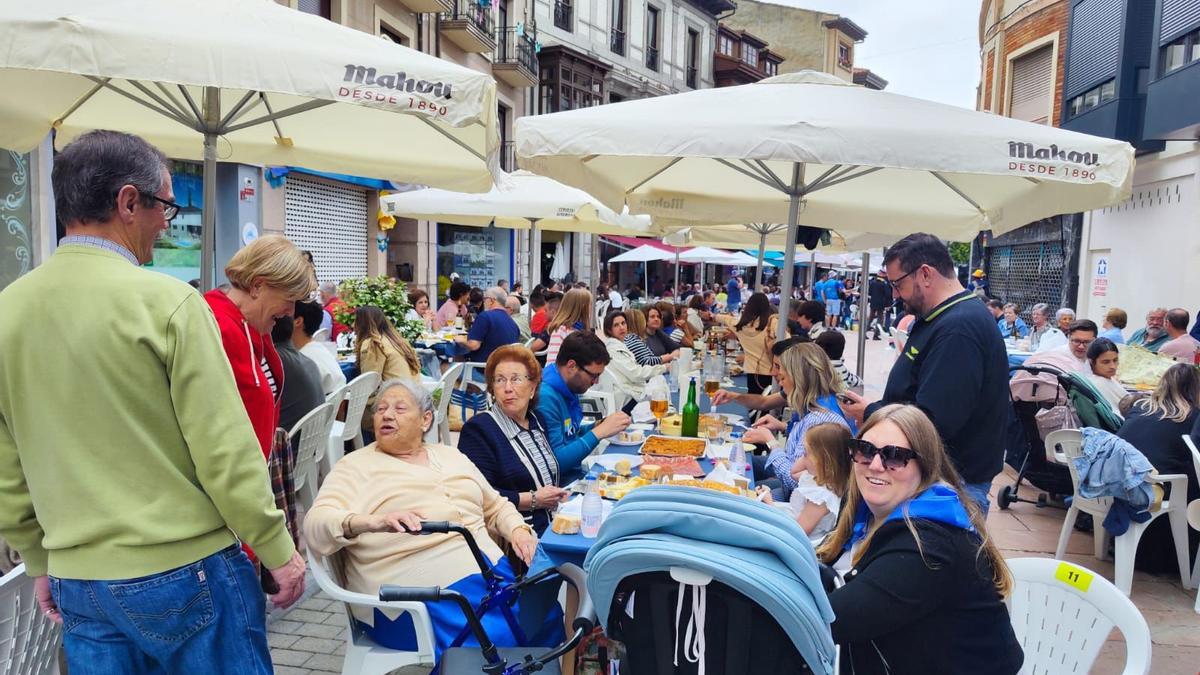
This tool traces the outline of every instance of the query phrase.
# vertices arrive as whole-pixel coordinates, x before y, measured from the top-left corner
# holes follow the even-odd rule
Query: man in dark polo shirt
[[[882,400],[871,404],[852,392],[846,395],[852,402],[842,404],[844,413],[860,422],[884,404],[913,403],[929,414],[969,492],[986,513],[991,482],[1003,467],[1004,437],[1009,411],[1008,374],[1005,347],[993,319],[980,297],[959,284],[947,247],[930,234],[918,233],[905,237],[890,248],[884,260],[886,275],[894,293],[916,317],[905,348],[892,367]]]

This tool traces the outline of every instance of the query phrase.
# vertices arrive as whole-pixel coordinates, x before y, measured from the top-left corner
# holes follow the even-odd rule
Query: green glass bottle
[[[681,435],[684,437],[698,437],[699,409],[697,402],[697,394],[695,376],[690,378],[687,401],[682,410]]]

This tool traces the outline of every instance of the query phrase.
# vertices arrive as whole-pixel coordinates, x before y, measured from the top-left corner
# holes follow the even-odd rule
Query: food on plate
[[[602,484],[600,489],[602,497],[615,500],[621,499],[634,489],[651,484],[651,481],[641,477],[632,477],[627,479],[623,479],[619,482]]]
[[[660,469],[659,477],[670,477],[674,475],[703,476],[705,472],[694,457],[680,456],[651,456],[646,459],[648,464],[656,466]],[[643,475],[647,464],[642,464]]]
[[[695,487],[724,492],[741,496],[744,492],[739,488],[727,485],[716,481],[702,480],[671,480],[667,483],[671,485],[691,487]]]
[[[662,466],[655,464],[644,463],[640,466],[639,475],[644,478],[653,481],[658,479],[662,474]]]
[[[641,449],[641,453],[663,456],[692,457],[699,457],[705,455],[706,443],[703,439],[681,438],[669,438],[662,436],[652,436],[647,438]]]
[[[618,435],[618,442],[630,444],[641,443],[644,439],[644,433],[640,430],[621,431]]]
[[[615,467],[616,473],[622,476],[630,476],[632,471],[631,468],[631,463],[629,459],[621,459],[616,462]]]
[[[578,533],[581,528],[581,517],[562,513],[558,513],[554,517],[551,524],[551,529],[554,533],[567,535]]]
[[[660,433],[673,436],[680,436],[682,427],[682,414],[666,415],[662,420],[659,427]],[[698,433],[702,436],[705,434],[707,429],[711,426],[721,427],[725,422],[721,415],[707,414],[703,414],[699,416],[698,429]]]

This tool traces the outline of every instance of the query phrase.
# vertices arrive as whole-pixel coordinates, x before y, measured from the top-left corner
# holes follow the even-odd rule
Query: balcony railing
[[[442,14],[443,18],[451,20],[467,20],[489,37],[495,39],[495,32],[494,17],[490,5],[486,7],[475,0],[456,0],[453,12]]]
[[[657,71],[659,67],[659,51],[657,47],[649,46],[646,51],[646,57],[645,62],[647,68]]]
[[[516,64],[524,68],[530,73],[537,74],[537,59],[535,51],[535,39],[526,31],[522,34],[518,34],[516,27],[506,27],[499,31],[496,55],[496,62]]]
[[[517,167],[515,151],[515,141],[502,141],[499,158],[501,167],[504,171],[509,172],[515,171]]]
[[[697,88],[697,69],[694,67],[688,67],[686,73],[686,85],[690,88],[694,89]]]
[[[573,6],[570,1],[559,0],[555,0],[554,5],[554,25],[562,30],[573,31]]]
[[[613,27],[610,34],[610,48],[612,52],[624,56],[626,53],[626,40],[624,31]]]

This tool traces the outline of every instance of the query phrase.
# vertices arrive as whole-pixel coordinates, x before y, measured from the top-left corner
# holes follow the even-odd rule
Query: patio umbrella
[[[610,263],[614,262],[618,263],[627,262],[641,262],[644,266],[644,279],[648,286],[649,282],[648,267],[648,262],[669,260],[677,256],[677,254],[655,246],[645,244],[620,254],[609,259]],[[649,289],[647,286],[647,293]]]
[[[155,0],[43,0],[39,2],[6,2],[0,12],[0,120],[0,146],[26,152],[54,128],[58,142],[67,142],[86,131],[103,128],[140,134],[171,157],[204,161],[204,202],[201,281],[210,288],[215,244],[216,160],[267,165],[294,165],[327,172],[376,177],[470,191],[486,191],[492,184],[499,142],[495,82],[490,76],[272,2],[237,0]]]
[[[634,216],[613,211],[583,191],[526,171],[518,171],[505,175],[486,193],[465,193],[433,188],[414,190],[386,195],[380,201],[383,212],[394,216],[484,227],[490,224],[511,229],[529,229],[530,271],[530,287],[539,283],[539,262],[535,247],[537,229],[605,234],[643,234],[650,228],[649,216]]]
[[[556,243],[553,263],[550,273],[550,278],[556,281],[560,281],[565,278],[569,271],[569,263],[562,241]]]
[[[613,208],[627,202],[633,212],[696,223],[695,232],[706,223],[754,222],[788,223],[785,260],[792,260],[799,225],[901,235],[920,229],[953,240],[967,240],[985,228],[1001,233],[1050,215],[1094,209],[1118,202],[1129,194],[1134,162],[1132,146],[1122,142],[855,86],[828,74],[805,71],[768,78],[755,84],[702,90],[517,119],[516,148],[521,166],[587,190]],[[785,265],[780,313],[786,317],[793,283],[793,265]]]

